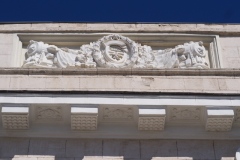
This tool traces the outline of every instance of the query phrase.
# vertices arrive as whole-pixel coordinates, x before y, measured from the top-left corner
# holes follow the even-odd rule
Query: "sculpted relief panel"
[[[171,120],[199,120],[200,118],[201,111],[200,107],[183,107],[179,108],[175,107],[171,109]]]
[[[63,116],[62,111],[62,107],[58,106],[38,106],[36,109],[36,119],[39,120],[50,120],[48,119],[55,120],[62,120]]]
[[[98,67],[109,68],[149,68],[153,69],[170,68],[194,68],[205,69],[209,68],[209,64],[206,61],[206,51],[203,42],[190,42],[178,45],[173,48],[166,49],[162,50],[154,50],[149,46],[140,44],[126,37],[116,34],[112,34],[104,37],[97,41],[89,44],[82,45],[79,50],[75,50],[67,48],[60,48],[56,46],[44,43],[31,40],[27,48],[26,57],[24,62],[23,67],[28,68],[72,68],[70,67],[79,68],[94,68]]]
[[[104,107],[103,114],[103,118],[106,119],[133,119],[133,116],[134,112],[132,107]]]

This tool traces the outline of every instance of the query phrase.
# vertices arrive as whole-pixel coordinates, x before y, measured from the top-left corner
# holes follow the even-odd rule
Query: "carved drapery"
[[[153,50],[150,46],[142,45],[126,37],[116,34],[112,34],[104,37],[97,41],[92,43],[80,46],[80,50],[76,50],[65,48],[60,48],[56,46],[47,44],[43,42],[39,42],[31,40],[27,48],[26,57],[24,62],[23,67],[36,68],[72,68],[70,67],[79,68],[93,68],[97,67],[110,68],[150,68],[154,69],[167,68],[194,68],[205,69],[209,68],[209,64],[205,61],[206,51],[202,42],[190,42],[179,45],[172,48],[161,50]]]

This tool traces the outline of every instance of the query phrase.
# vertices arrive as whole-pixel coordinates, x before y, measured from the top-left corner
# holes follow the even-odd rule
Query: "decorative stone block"
[[[39,120],[45,120],[58,121],[62,119],[63,117],[62,111],[62,107],[60,106],[37,106],[36,109],[36,119]]]
[[[176,121],[183,120],[199,120],[200,118],[201,111],[200,107],[173,107],[175,108],[171,108],[170,119],[173,120],[178,120]]]
[[[98,110],[98,108],[89,108],[75,107],[71,107],[71,129],[74,130],[96,130],[97,128]]]
[[[106,119],[112,119],[110,120],[116,119],[114,120],[119,119],[129,120],[133,119],[133,108],[131,107],[121,107],[123,106],[119,107],[113,106],[111,107],[104,107],[103,112],[103,118]]]
[[[235,111],[235,121],[240,121],[240,108],[237,108]]]
[[[8,129],[28,129],[29,127],[29,108],[27,107],[2,107],[2,118],[3,128]]]
[[[231,130],[234,117],[234,111],[231,109],[207,109],[207,115],[206,130],[209,131],[217,131],[215,132],[222,131],[229,131]]]
[[[138,129],[139,130],[164,130],[165,122],[166,113],[165,109],[139,109]]]

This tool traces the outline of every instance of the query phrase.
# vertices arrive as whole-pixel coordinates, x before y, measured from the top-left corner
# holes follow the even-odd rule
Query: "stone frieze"
[[[175,46],[174,48],[154,50],[149,46],[140,44],[126,37],[116,34],[112,34],[104,37],[97,41],[89,44],[82,45],[79,50],[75,50],[67,48],[60,48],[56,46],[37,41],[31,40],[29,45],[28,45],[24,63],[22,67],[27,68],[94,68],[98,67],[107,68],[147,68],[151,69],[172,68],[194,68],[205,69],[209,68],[209,64],[207,62],[205,58],[206,52],[203,42],[189,42]]]

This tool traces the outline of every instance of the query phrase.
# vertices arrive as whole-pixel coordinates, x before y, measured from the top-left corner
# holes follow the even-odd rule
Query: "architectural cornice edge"
[[[192,69],[187,69],[183,70],[177,69],[136,69],[132,68],[124,69],[117,69],[97,68],[75,69],[49,69],[43,68],[45,69],[27,68],[0,68],[0,75],[97,75],[112,75],[127,76],[125,75],[134,76],[229,76],[233,76],[237,77],[240,76],[240,69],[229,68],[223,69],[210,69],[206,70]]]

